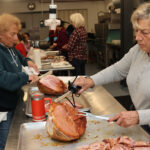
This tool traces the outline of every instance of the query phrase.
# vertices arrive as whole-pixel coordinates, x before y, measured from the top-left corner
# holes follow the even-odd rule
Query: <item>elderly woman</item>
[[[85,65],[87,58],[86,49],[87,33],[85,29],[85,20],[83,16],[79,13],[75,13],[71,15],[70,18],[71,23],[74,27],[75,28],[71,35],[67,44],[62,47],[62,48],[67,50],[68,51],[68,55],[69,61],[75,68],[73,75],[85,75]]]
[[[136,108],[136,111],[124,111],[111,118],[110,117],[110,121],[117,120],[117,124],[123,127],[128,127],[134,125],[134,124],[147,125],[147,129],[149,129],[150,123],[150,79],[149,81],[150,73],[150,3],[144,3],[135,10],[132,15],[131,19],[135,32],[137,44],[131,48],[127,54],[119,61],[105,69],[90,77],[91,78],[87,78],[81,77],[74,83],[83,87],[82,88],[79,92],[80,93],[88,88],[101,84],[101,85],[106,84],[112,82],[119,81],[124,79],[127,78],[127,83],[131,98]]]
[[[30,59],[26,58],[20,54],[18,50],[15,49],[14,44],[18,40],[17,38],[17,34],[21,27],[20,20],[16,17],[12,15],[8,14],[3,14],[1,15],[0,16],[0,150],[4,150],[5,145],[9,130],[13,115],[15,109],[17,104],[17,102],[20,96],[21,87],[27,83],[28,81],[35,82],[39,80],[38,76],[32,75],[27,75],[26,73],[22,72],[22,65],[24,66],[28,66],[32,67],[38,72],[37,68]]]

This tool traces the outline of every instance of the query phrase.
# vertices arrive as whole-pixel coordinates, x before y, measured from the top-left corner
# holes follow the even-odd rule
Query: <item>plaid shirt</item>
[[[78,27],[80,28],[76,28],[72,33],[69,39],[67,46],[67,48],[69,60],[70,61],[74,58],[81,60],[86,60],[87,58],[86,50],[87,46],[87,33],[84,27]]]
[[[56,42],[57,44],[57,49],[60,50],[62,49],[62,46],[68,43],[68,38],[67,33],[64,27],[62,27],[62,28],[58,33],[58,37],[57,35],[58,38]]]

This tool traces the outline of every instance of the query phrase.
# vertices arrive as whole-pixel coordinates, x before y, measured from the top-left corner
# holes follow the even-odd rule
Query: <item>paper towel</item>
[[[33,55],[34,63],[37,65],[38,69],[41,68],[41,59],[40,50],[38,49],[34,49]]]
[[[7,119],[7,112],[0,112],[0,123],[2,121],[6,121]]]

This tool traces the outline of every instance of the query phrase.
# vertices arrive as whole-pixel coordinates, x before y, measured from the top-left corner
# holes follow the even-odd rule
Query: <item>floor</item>
[[[103,85],[108,92],[115,97],[121,96],[125,96],[129,95],[129,93],[127,87],[122,86],[120,83],[121,82],[114,82],[116,83],[112,83],[104,85]],[[98,63],[87,63],[86,66],[86,75],[90,76],[91,75],[92,75],[98,72],[99,70],[100,72],[100,69],[97,64]]]

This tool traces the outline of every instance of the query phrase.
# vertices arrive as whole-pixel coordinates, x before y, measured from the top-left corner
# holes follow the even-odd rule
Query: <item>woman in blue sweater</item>
[[[21,87],[27,83],[28,81],[35,82],[39,80],[38,76],[32,75],[27,75],[26,73],[22,72],[22,65],[24,66],[28,66],[32,67],[38,72],[39,72],[35,64],[28,58],[26,58],[20,54],[18,50],[15,49],[14,44],[18,40],[17,38],[17,34],[21,28],[20,20],[16,17],[10,14],[4,14],[0,15],[0,150],[4,150],[10,126],[17,103],[18,100],[20,96]]]

